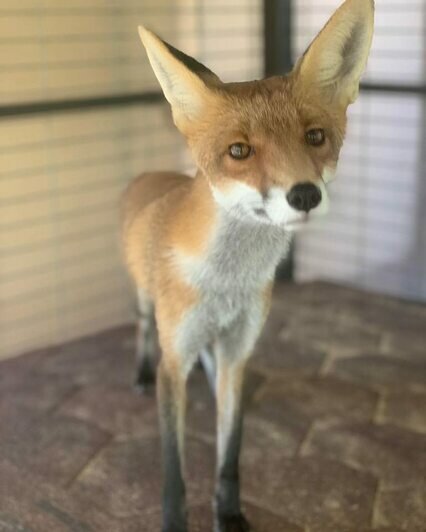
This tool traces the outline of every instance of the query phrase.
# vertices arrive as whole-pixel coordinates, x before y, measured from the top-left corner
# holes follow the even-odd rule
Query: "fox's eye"
[[[230,156],[234,159],[240,160],[247,159],[253,152],[253,151],[252,147],[247,144],[243,143],[237,143],[230,145],[228,151]]]
[[[306,141],[309,145],[316,146],[320,146],[324,144],[325,140],[325,133],[324,129],[316,128],[318,129],[312,129],[306,132],[305,137]]]

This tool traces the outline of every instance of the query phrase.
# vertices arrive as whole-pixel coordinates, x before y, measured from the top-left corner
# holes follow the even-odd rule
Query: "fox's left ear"
[[[183,132],[187,124],[200,119],[209,107],[214,104],[216,93],[215,88],[221,85],[221,81],[213,72],[193,58],[185,54],[164,41],[154,33],[141,26],[138,29],[141,40],[146,49],[151,65],[167,99],[171,106],[175,123]]]
[[[374,0],[346,0],[332,17],[310,46],[296,67],[296,71],[303,83],[312,84],[319,88],[330,100],[335,101],[344,106],[354,102],[358,96],[360,79],[365,68],[370,50],[372,41],[374,25]]]

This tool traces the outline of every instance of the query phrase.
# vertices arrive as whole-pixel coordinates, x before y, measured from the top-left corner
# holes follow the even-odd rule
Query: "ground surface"
[[[242,466],[243,504],[256,532],[308,532],[426,531],[426,308],[321,283],[302,286],[284,285],[276,290],[271,316],[250,367],[247,390],[248,404]],[[125,327],[56,348],[37,352],[0,364],[0,531],[19,532],[156,532],[160,530],[159,495],[159,444],[154,396],[136,396],[130,385],[133,374],[133,328]],[[191,378],[187,446],[191,531],[211,532],[210,503],[214,465],[214,407],[200,370]]]

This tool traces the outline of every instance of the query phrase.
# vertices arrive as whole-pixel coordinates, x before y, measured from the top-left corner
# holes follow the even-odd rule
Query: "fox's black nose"
[[[290,205],[297,210],[302,211],[308,212],[319,204],[322,198],[321,191],[318,187],[311,183],[303,183],[296,185],[291,189],[287,195],[287,200]]]

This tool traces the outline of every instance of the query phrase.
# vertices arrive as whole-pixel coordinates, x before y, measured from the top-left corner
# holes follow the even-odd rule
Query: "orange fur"
[[[331,98],[329,89],[325,89],[317,79],[315,64],[320,61],[322,50],[342,26],[342,13],[347,17],[357,17],[363,10],[372,17],[371,0],[348,0],[335,14],[291,74],[252,82],[223,84],[212,72],[197,66],[194,73],[168,51],[165,44],[145,29],[141,34],[154,66],[164,55],[165,67],[172,69],[181,80],[182,87],[176,97],[167,85],[162,85],[171,104],[176,124],[185,136],[199,170],[195,179],[180,174],[167,172],[146,174],[135,180],[126,190],[123,200],[123,237],[125,258],[130,272],[136,284],[158,303],[164,298],[168,300],[170,294],[179,294],[182,301],[189,307],[197,300],[193,290],[183,278],[171,255],[171,250],[184,256],[201,257],[206,255],[210,235],[214,232],[217,216],[217,208],[208,185],[217,187],[225,192],[239,181],[263,192],[274,186],[283,187],[286,191],[299,182],[316,182],[326,168],[335,169],[345,133],[348,97]],[[236,142],[245,142],[255,147],[256,155],[244,161],[234,161],[227,155],[228,146]],[[307,129],[322,127],[326,133],[326,143],[320,147],[308,146],[303,138]],[[177,321],[182,317],[184,303],[174,314]],[[365,39],[367,48],[371,43],[371,29]],[[194,101],[194,109],[190,108],[189,95]]]
[[[166,477],[165,516],[173,521],[165,525],[165,530],[184,530],[184,488],[179,474],[180,454],[182,446],[186,375],[200,353],[206,346],[213,346],[218,368],[217,378],[219,447],[218,514],[217,530],[227,530],[224,516],[220,514],[231,500],[235,514],[239,513],[237,469],[240,434],[240,406],[244,367],[269,310],[274,269],[287,246],[286,236],[293,224],[306,219],[326,196],[325,176],[332,173],[336,167],[346,128],[346,111],[357,95],[360,77],[366,63],[372,37],[374,5],[372,0],[346,0],[312,44],[290,74],[253,82],[224,83],[207,68],[166,43],[150,31],[140,27],[140,35],[154,70],[172,109],[175,124],[185,137],[198,170],[195,178],[172,172],[148,173],[139,177],[127,188],[122,200],[122,233],[124,256],[130,273],[140,293],[154,303],[162,354],[159,397],[162,415],[163,449],[176,478]],[[302,188],[317,199],[308,206],[291,201],[291,193]],[[246,158],[235,158],[231,148],[241,143],[248,149]],[[307,133],[320,130],[323,142],[314,144]],[[240,527],[234,530],[245,530],[242,516],[238,515]]]

